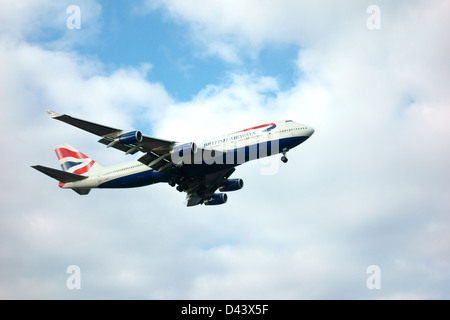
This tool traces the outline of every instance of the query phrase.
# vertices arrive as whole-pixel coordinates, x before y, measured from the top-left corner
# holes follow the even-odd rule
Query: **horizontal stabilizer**
[[[80,181],[85,179],[89,177],[67,172],[39,165],[36,165],[31,167],[51,177],[61,182],[66,183]]]
[[[74,191],[80,195],[87,195],[90,191],[92,189],[86,189],[76,188],[72,188],[73,192]]]

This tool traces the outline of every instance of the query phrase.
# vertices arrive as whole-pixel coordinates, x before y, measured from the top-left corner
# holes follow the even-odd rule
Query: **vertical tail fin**
[[[55,147],[55,151],[61,166],[64,171],[69,172],[75,174],[82,175],[90,171],[96,170],[102,167],[101,165],[97,163],[93,160],[70,145],[66,143]]]

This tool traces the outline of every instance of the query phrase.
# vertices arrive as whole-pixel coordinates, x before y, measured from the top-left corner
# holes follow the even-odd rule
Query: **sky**
[[[174,0],[100,1],[0,0],[0,122],[3,131],[0,146],[4,153],[0,161],[2,167],[0,205],[0,299],[450,299],[450,156],[449,141],[450,63],[450,3],[445,0],[420,0],[270,1]],[[197,141],[284,118],[312,126],[316,131],[308,141],[288,153],[289,163],[283,164],[276,155],[267,162],[257,161],[240,166],[231,177],[244,179],[244,189],[228,193],[228,202],[221,206],[184,208],[184,196],[166,184],[123,190],[93,190],[87,197],[59,188],[57,182],[29,167],[38,164],[59,168],[53,147],[66,141],[105,166],[138,159],[97,143],[98,137],[48,118],[47,109],[114,127],[141,130],[143,134],[182,142]]]

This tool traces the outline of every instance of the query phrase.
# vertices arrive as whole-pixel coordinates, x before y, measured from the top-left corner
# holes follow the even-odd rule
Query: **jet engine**
[[[120,135],[116,138],[116,142],[117,142],[121,144],[132,144],[137,143],[142,141],[143,137],[141,132],[139,131],[128,131],[130,132],[126,132]]]
[[[187,143],[181,144],[175,146],[171,151],[172,154],[176,154],[180,156],[184,156],[182,155],[187,152],[193,153],[196,153],[197,151],[197,147],[196,143],[192,142]]]
[[[178,166],[180,166],[184,164],[192,164],[194,161],[192,156],[197,152],[197,145],[193,142],[189,142],[191,143],[187,143],[176,145],[171,151],[170,149],[171,158],[172,162]]]
[[[239,190],[243,188],[244,183],[242,179],[229,179],[220,187],[219,188],[220,191],[234,191]]]
[[[214,194],[208,199],[203,202],[204,205],[218,205],[223,204],[227,202],[227,194],[225,193],[218,193]]]

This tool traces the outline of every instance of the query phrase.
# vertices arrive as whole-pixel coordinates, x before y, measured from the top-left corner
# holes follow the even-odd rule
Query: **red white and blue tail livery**
[[[180,191],[187,193],[186,206],[224,204],[228,198],[226,192],[238,190],[243,187],[243,179],[229,179],[236,167],[249,161],[281,153],[283,162],[287,162],[286,153],[291,149],[306,141],[314,132],[313,128],[288,120],[278,121],[252,127],[204,141],[198,144],[193,142],[181,143],[175,141],[158,139],[144,135],[139,131],[126,131],[59,114],[52,111],[47,111],[51,118],[64,122],[99,136],[102,144],[130,154],[142,153],[137,160],[114,166],[104,167],[67,143],[56,146],[55,151],[62,170],[55,169],[39,165],[32,167],[37,170],[59,181],[59,186],[64,189],[71,189],[84,196],[95,188],[129,188],[145,186],[161,182],[166,183]]]
[[[63,170],[72,173],[81,175],[87,173],[91,168],[95,169],[99,169],[101,166],[91,159],[73,147],[66,143],[56,146],[55,151],[61,166]]]

